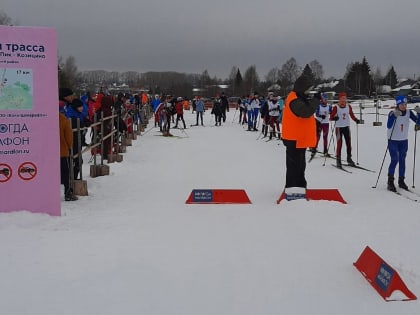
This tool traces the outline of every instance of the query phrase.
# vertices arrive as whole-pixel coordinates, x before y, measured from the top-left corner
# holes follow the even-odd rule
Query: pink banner
[[[61,215],[60,185],[58,107],[58,87],[57,42],[55,29],[46,28],[19,27],[9,26],[0,26],[0,212],[7,212],[24,210],[37,213],[46,213],[52,215]]]

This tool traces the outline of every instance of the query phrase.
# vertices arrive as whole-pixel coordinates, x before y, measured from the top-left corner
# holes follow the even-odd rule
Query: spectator
[[[198,126],[199,121],[199,117],[201,120],[201,125],[204,126],[203,123],[203,119],[204,105],[203,101],[202,101],[200,96],[197,96],[195,102],[196,120],[196,122],[195,126]]]
[[[307,182],[305,177],[306,161],[305,153],[307,148],[313,147],[316,143],[316,126],[314,114],[319,103],[319,95],[311,100],[308,99],[308,95],[313,86],[311,79],[303,75],[295,81],[293,90],[287,96],[283,112],[282,123],[282,136],[283,142],[286,147],[286,177],[285,194],[287,200],[299,199],[306,198],[306,192]]]
[[[78,179],[78,178],[83,161],[82,157],[80,156],[82,147],[84,134],[83,130],[81,130],[80,138],[81,140],[79,143],[79,137],[77,129],[79,120],[79,127],[82,128],[89,127],[90,123],[87,117],[87,108],[80,99],[75,98],[67,109],[66,117],[70,119],[71,123],[71,128],[76,131],[73,131],[73,179]]]
[[[222,115],[222,119],[225,124],[226,121],[226,111],[229,112],[229,104],[228,99],[224,92],[222,92],[220,98],[220,107]]]
[[[60,171],[61,183],[64,187],[65,201],[74,201],[78,199],[73,193],[73,189],[71,188],[70,175],[70,163],[69,165],[70,149],[73,144],[73,135],[71,127],[70,122],[61,111],[59,114],[59,120],[60,154]]]

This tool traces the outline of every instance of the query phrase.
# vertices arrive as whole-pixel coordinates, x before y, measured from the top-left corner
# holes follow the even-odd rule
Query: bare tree
[[[310,67],[314,76],[315,81],[318,82],[322,81],[324,74],[323,68],[321,64],[316,60],[314,60],[309,63],[309,67]]]
[[[280,79],[280,83],[284,90],[283,92],[285,96],[289,89],[291,89],[291,86],[296,80],[299,76],[301,72],[301,68],[298,65],[295,58],[292,57],[282,65],[282,66],[279,73]]]
[[[245,71],[244,76],[244,83],[246,91],[250,93],[255,91],[257,88],[259,84],[259,79],[258,75],[256,71],[256,66],[254,65],[252,65]]]
[[[273,67],[267,74],[266,77],[266,81],[270,84],[274,84],[279,82],[279,69],[277,67]]]
[[[0,10],[0,25],[11,25],[12,23],[12,19],[3,11],[5,10]]]
[[[236,77],[238,70],[239,69],[235,66],[233,66],[231,70],[227,81],[231,88],[231,91],[232,95],[235,95],[236,91],[237,92],[235,83]]]

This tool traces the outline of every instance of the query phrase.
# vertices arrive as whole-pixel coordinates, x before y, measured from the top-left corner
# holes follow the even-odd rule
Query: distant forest
[[[223,91],[231,96],[243,96],[259,90],[263,94],[270,90],[282,96],[286,95],[291,89],[296,78],[304,73],[312,78],[315,84],[319,84],[339,80],[341,90],[353,94],[360,94],[370,96],[375,93],[381,93],[380,88],[385,85],[393,88],[398,84],[397,73],[392,65],[383,76],[380,67],[374,71],[371,70],[366,57],[359,61],[348,62],[342,78],[324,78],[323,66],[315,59],[304,66],[298,65],[295,58],[290,58],[280,67],[274,67],[263,77],[259,76],[255,65],[251,65],[242,72],[238,67],[233,66],[227,79],[223,79],[209,76],[208,71],[204,70],[201,74],[191,74],[176,72],[152,72],[140,73],[135,71],[121,72],[100,70],[90,71],[78,71],[75,57],[71,56],[64,60],[61,56],[58,61],[58,74],[60,87],[66,86],[80,92],[88,91],[95,92],[101,90],[128,90],[124,92],[146,91],[155,94],[166,94],[177,95],[190,98],[198,94],[205,96],[212,96]],[[0,25],[10,25],[14,24],[12,20],[4,11],[0,9]]]

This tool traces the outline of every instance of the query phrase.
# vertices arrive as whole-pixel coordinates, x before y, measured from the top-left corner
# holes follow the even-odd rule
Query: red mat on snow
[[[405,301],[416,300],[417,298],[407,287],[400,277],[397,271],[389,265],[376,253],[367,245],[358,259],[353,265],[357,268],[378,293],[387,301]],[[396,296],[392,296],[394,292],[397,292]]]
[[[343,198],[338,190],[339,189],[307,189],[306,192],[306,199],[309,200],[319,200],[336,201],[340,202],[344,204],[348,204],[347,203]],[[278,204],[284,199],[285,199],[285,195],[284,190],[277,201],[277,205]]]

